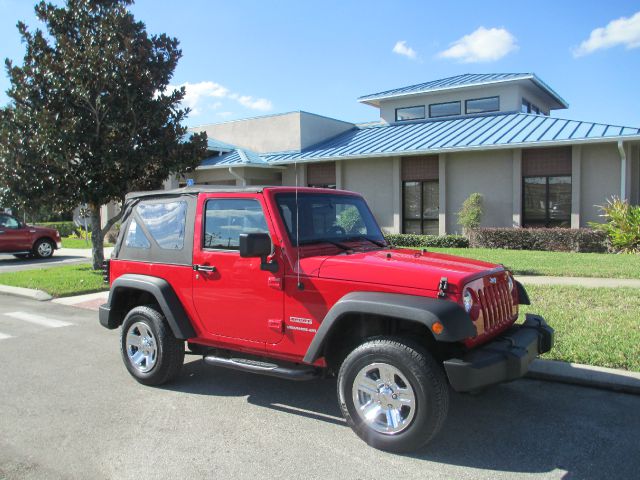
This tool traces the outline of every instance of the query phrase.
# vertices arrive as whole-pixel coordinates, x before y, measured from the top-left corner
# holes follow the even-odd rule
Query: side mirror
[[[271,240],[268,234],[264,233],[244,233],[239,235],[239,246],[240,256],[245,258],[256,257],[266,257],[271,254],[273,248]]]
[[[267,233],[251,233],[249,234],[240,234],[239,240],[240,256],[245,258],[256,257],[261,257],[261,270],[265,270],[274,273],[278,271],[278,264],[275,260],[267,261],[267,257],[273,252],[273,245],[271,239]]]

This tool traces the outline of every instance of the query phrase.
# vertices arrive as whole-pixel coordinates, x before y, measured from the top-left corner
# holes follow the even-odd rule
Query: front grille
[[[503,280],[493,284],[489,283],[485,284],[483,288],[478,290],[477,292],[480,303],[481,315],[485,332],[490,332],[510,322],[513,316],[513,296],[509,293],[507,284]]]

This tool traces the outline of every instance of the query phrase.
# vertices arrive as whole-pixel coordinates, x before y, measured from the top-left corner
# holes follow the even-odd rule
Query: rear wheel
[[[52,256],[55,249],[53,242],[47,239],[41,239],[36,242],[33,248],[33,254],[38,258],[48,258]]]
[[[427,444],[439,432],[447,415],[449,399],[448,385],[443,371],[434,359],[422,346],[407,339],[390,337],[381,337],[362,344],[347,356],[340,369],[338,377],[338,393],[341,410],[350,427],[369,445],[379,449],[396,452],[415,450]]]
[[[169,382],[178,376],[184,361],[184,341],[175,338],[163,315],[153,308],[146,306],[139,306],[131,310],[127,315],[123,323],[121,331],[121,354],[126,367],[130,374],[139,382],[146,385],[159,385]]]

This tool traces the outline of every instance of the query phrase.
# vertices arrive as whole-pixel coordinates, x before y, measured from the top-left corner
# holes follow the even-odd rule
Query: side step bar
[[[211,355],[207,355],[203,357],[205,363],[209,365],[228,368],[241,371],[260,374],[297,381],[310,380],[318,377],[318,372],[316,368],[304,366],[283,367],[276,364],[243,358],[227,358]]]

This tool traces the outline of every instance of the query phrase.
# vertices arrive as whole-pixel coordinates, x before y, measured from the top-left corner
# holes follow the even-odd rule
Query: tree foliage
[[[5,63],[11,86],[7,92],[11,102],[0,114],[0,204],[23,208],[35,202],[46,202],[62,210],[86,203],[91,211],[95,269],[102,263],[102,237],[117,218],[111,219],[104,229],[100,228],[100,206],[112,201],[121,202],[128,191],[159,188],[169,175],[190,170],[200,162],[206,152],[206,134],[198,134],[185,141],[187,130],[182,124],[189,111],[178,107],[185,94],[184,89],[167,88],[181,54],[178,40],[165,35],[149,35],[144,24],[136,20],[128,10],[133,0],[68,0],[62,8],[43,1],[35,6],[36,16],[47,28],[31,31],[22,21],[17,25],[26,50],[22,65],[18,66],[8,59]]]
[[[480,226],[483,213],[483,196],[479,193],[472,193],[463,203],[461,210],[458,213],[458,222],[463,228],[466,233]]]

